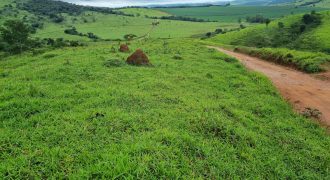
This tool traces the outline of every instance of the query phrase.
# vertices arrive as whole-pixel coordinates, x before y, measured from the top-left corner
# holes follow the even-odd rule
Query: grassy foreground
[[[0,132],[0,177],[17,179],[38,178],[97,178],[145,179],[206,178],[214,179],[223,178],[275,178],[325,179],[330,178],[330,138],[323,129],[311,121],[293,113],[291,107],[285,102],[267,79],[260,74],[249,72],[237,61],[215,51],[203,47],[192,41],[175,39],[168,41],[143,41],[132,44],[131,49],[142,47],[149,56],[154,67],[137,67],[126,65],[123,61],[129,54],[111,52],[112,45],[99,43],[84,47],[60,49],[33,56],[28,54],[10,57],[0,61]]]

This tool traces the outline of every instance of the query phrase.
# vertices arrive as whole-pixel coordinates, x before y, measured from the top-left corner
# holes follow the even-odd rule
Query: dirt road
[[[234,52],[220,48],[216,47],[209,47],[214,48],[226,54],[234,57],[241,61],[247,68],[251,70],[260,72],[264,74],[271,79],[273,83],[279,90],[283,97],[293,104],[295,109],[300,112],[304,111],[307,106],[314,109],[318,109],[322,114],[320,118],[320,122],[326,126],[330,127],[330,80],[328,79],[323,80],[316,78],[311,75],[307,74],[282,66],[263,60],[243,54]]]

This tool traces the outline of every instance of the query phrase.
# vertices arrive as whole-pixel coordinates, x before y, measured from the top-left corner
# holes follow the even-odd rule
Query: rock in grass
[[[119,50],[121,52],[129,52],[129,48],[128,45],[124,44],[121,44]]]
[[[150,65],[150,62],[147,56],[141,49],[137,49],[132,55],[128,57],[126,62],[131,65],[138,65],[136,66],[145,65]]]

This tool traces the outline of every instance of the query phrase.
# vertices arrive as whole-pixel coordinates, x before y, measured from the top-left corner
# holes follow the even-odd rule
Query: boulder
[[[149,60],[147,56],[141,49],[137,49],[132,55],[128,57],[126,62],[131,65],[150,65],[150,64]]]

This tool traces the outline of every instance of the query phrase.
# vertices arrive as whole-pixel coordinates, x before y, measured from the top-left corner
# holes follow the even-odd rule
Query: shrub
[[[64,33],[72,35],[79,35],[79,34],[75,27],[72,27],[72,28],[64,30]]]
[[[1,48],[6,51],[13,54],[18,53],[20,53],[31,48],[35,45],[38,45],[32,41],[30,38],[30,36],[33,31],[33,29],[29,26],[21,21],[17,20],[9,20],[5,22],[3,27],[1,28],[0,29],[0,35],[1,35],[0,39],[2,39]]]
[[[180,60],[182,60],[183,59],[181,55],[179,54],[175,54],[173,57],[173,59]]]
[[[237,62],[239,61],[235,58],[231,57],[226,57],[222,59],[225,61],[230,63]]]

